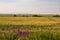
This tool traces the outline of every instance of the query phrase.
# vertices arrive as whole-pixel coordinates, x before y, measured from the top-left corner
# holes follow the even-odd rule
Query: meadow
[[[60,40],[60,17],[0,17],[0,40]]]

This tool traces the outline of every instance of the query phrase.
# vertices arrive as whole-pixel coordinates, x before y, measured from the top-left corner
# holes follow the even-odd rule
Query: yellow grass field
[[[0,17],[0,24],[3,25],[48,25],[58,23],[60,23],[60,17]]]
[[[60,17],[7,17],[5,16],[5,17],[0,17],[0,25],[35,25],[35,26],[41,26],[41,25],[43,26],[46,25],[46,26],[48,25],[48,26],[50,26],[50,27],[46,27],[50,29],[51,26],[52,28],[60,28]],[[41,31],[41,30],[37,30],[37,29],[32,30],[32,31]],[[31,31],[31,30],[30,31]],[[0,32],[1,32],[1,31]]]
[[[9,39],[14,40],[12,39],[21,40],[19,39],[24,40],[22,39],[26,40],[25,39],[27,40],[31,39],[32,40],[60,40],[60,17],[16,17],[18,16],[14,17],[13,16],[9,17],[11,16],[7,17],[8,16],[2,17],[0,15],[0,40],[11,40]],[[23,36],[20,35],[22,35],[21,32],[23,33]],[[24,35],[24,33],[25,33],[25,34]],[[28,34],[27,35],[27,33],[28,33]],[[17,34],[18,34],[18,35],[17,36]],[[26,35],[26,36],[25,37],[25,35]],[[15,38],[15,36],[16,36],[16,37]],[[18,37],[18,38],[17,39],[17,37]],[[28,39],[26,39],[26,38],[27,38]]]
[[[60,23],[60,17],[0,17],[0,25],[49,25],[53,24]]]

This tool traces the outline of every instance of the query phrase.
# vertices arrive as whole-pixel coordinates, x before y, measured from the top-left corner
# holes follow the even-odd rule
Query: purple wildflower
[[[28,34],[30,33],[26,31],[22,31],[18,29],[17,31],[17,35],[22,36],[30,35]]]
[[[18,31],[18,35],[23,36],[27,34],[28,33],[20,31],[19,33]]]

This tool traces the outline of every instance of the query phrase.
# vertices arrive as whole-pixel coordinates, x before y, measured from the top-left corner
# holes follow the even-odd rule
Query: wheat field
[[[60,23],[60,17],[56,18],[58,17],[0,17],[0,24],[3,25],[48,25],[58,23]]]
[[[60,17],[8,17],[4,16],[6,17],[0,17],[0,40],[60,40]]]

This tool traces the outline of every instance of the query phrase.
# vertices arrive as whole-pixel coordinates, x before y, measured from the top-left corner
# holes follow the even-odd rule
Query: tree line
[[[25,17],[43,17],[45,16],[39,15],[19,15],[20,16]],[[51,17],[60,17],[59,15],[54,15]],[[19,16],[18,15],[13,15],[15,17]]]

